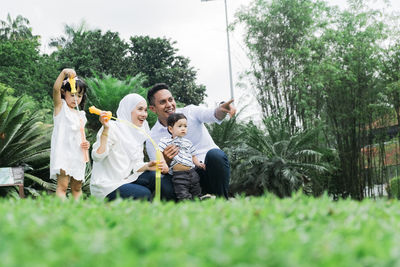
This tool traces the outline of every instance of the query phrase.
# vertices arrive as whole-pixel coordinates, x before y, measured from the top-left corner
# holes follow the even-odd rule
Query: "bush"
[[[389,195],[391,198],[395,198],[400,199],[400,176],[399,176],[392,178],[389,182]]]
[[[318,135],[318,128],[307,130],[299,130],[294,133],[290,133],[285,123],[280,123],[279,118],[272,117],[263,121],[264,125],[258,126],[251,122],[246,125],[244,133],[240,137],[243,143],[227,151],[230,157],[232,174],[231,181],[231,189],[232,193],[243,193],[253,195],[259,195],[267,192],[271,192],[280,197],[289,197],[306,183],[310,183],[317,175],[323,175],[328,171],[327,164],[321,161],[322,154],[316,146],[315,141]],[[236,191],[242,188],[242,192]]]
[[[41,122],[41,118],[38,113],[33,113],[29,114],[29,104],[27,106],[23,97],[18,98],[15,102],[11,101],[13,104],[9,104],[8,99],[14,100],[8,95],[6,90],[0,91],[0,167],[6,167],[25,166],[29,173],[25,173],[25,177],[30,179],[44,187],[46,183],[40,184],[42,182],[43,172],[48,175],[48,167],[50,152],[50,143],[51,129]],[[29,190],[31,183],[27,181],[25,189]]]
[[[93,105],[100,109],[110,111],[115,116],[121,99],[128,94],[133,93],[137,93],[141,95],[146,99],[147,89],[142,86],[146,78],[140,74],[134,77],[128,77],[126,80],[122,81],[115,78],[110,75],[106,75],[102,74],[102,77],[89,78],[85,80],[89,87],[88,96],[88,102],[86,105],[86,110]],[[89,132],[87,138],[92,144],[95,139],[95,135],[101,126],[98,117],[86,112],[88,122],[86,126]],[[156,120],[156,116],[149,113],[148,121],[151,126],[150,120],[154,124]]]

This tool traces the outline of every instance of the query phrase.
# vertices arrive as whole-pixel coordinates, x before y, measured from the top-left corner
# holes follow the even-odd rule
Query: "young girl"
[[[56,194],[60,199],[65,199],[69,181],[73,198],[78,200],[82,193],[81,188],[84,180],[86,163],[84,157],[84,152],[89,149],[90,145],[86,140],[82,141],[81,129],[85,124],[87,120],[83,110],[86,98],[87,86],[80,78],[76,77],[76,72],[72,69],[63,69],[54,83],[53,92],[54,112],[53,117],[54,121],[54,125],[51,142],[50,169],[50,178],[57,181],[57,187]],[[69,78],[74,78],[76,85],[76,95],[71,95],[71,87],[69,82]],[[76,107],[76,105],[79,105],[79,113]]]

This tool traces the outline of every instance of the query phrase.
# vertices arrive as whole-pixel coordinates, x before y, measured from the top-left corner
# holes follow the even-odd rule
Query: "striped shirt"
[[[176,109],[176,113],[183,113],[187,118],[187,133],[185,138],[191,141],[193,145],[196,152],[196,157],[201,161],[205,162],[205,157],[208,151],[214,148],[219,148],[214,142],[204,124],[205,123],[216,123],[220,124],[222,121],[218,120],[215,116],[215,108],[208,108],[190,105],[183,108]],[[157,120],[157,121],[151,130],[151,138],[157,143],[164,137],[172,138],[169,132],[168,134],[168,128],[164,126]],[[150,159],[155,161],[156,157],[156,151],[153,146],[149,139],[146,142],[146,149]]]
[[[190,140],[186,139],[187,138],[180,137],[176,136],[178,137],[172,138],[171,137],[167,138],[165,137],[161,139],[158,145],[162,153],[166,147],[171,144],[175,145],[179,147],[179,151],[177,155],[172,159],[170,166],[170,173],[172,173],[172,170],[175,165],[179,163],[180,164],[190,167],[195,167],[195,166],[192,160],[192,156],[195,155],[195,150]]]

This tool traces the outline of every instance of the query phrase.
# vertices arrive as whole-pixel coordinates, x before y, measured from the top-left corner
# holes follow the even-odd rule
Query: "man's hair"
[[[169,88],[167,84],[163,83],[157,83],[149,90],[147,94],[147,98],[149,105],[153,105],[154,107],[154,94],[161,90],[166,89],[168,90]]]
[[[181,119],[186,119],[187,121],[187,117],[184,114],[180,113],[172,113],[172,114],[168,116],[167,121],[167,126],[169,126],[173,127],[177,121],[179,121]],[[172,134],[169,130],[168,128],[168,132],[171,134]]]

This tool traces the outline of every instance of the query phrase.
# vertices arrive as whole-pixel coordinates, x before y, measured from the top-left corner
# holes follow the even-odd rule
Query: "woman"
[[[93,146],[92,153],[92,157],[94,162],[90,184],[91,194],[98,198],[112,200],[119,196],[122,198],[143,199],[149,200],[151,196],[151,191],[154,191],[155,177],[156,161],[151,161],[145,164],[143,152],[144,142],[147,138],[141,131],[130,126],[129,123],[125,123],[118,121],[108,121],[106,112],[104,110],[100,115],[99,119],[102,125],[97,135],[97,139]],[[147,104],[144,98],[137,94],[129,94],[120,101],[117,113],[117,118],[130,122],[149,133],[149,127],[146,120],[147,116]],[[168,172],[168,167],[164,161],[159,163],[163,174]],[[166,188],[162,188],[162,193],[172,191],[174,190],[166,185]]]

